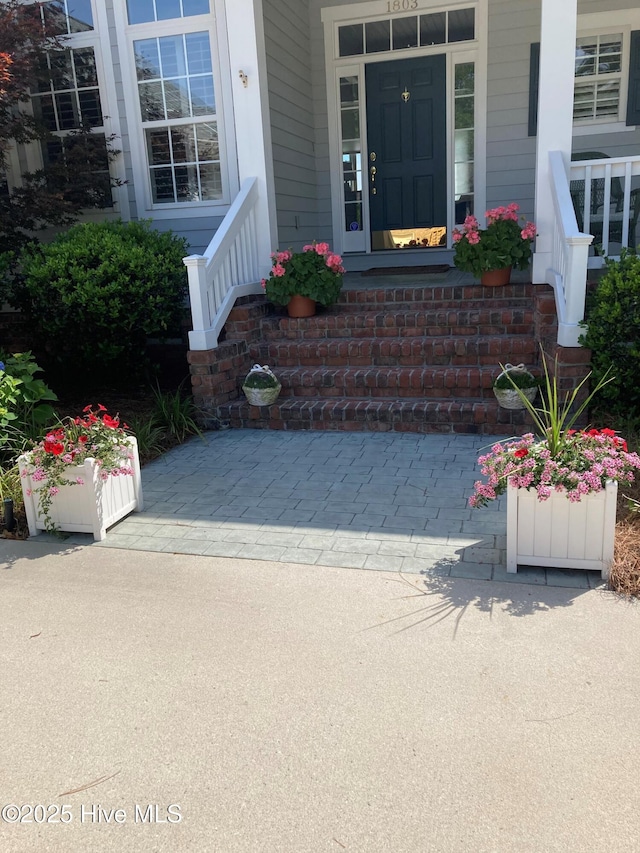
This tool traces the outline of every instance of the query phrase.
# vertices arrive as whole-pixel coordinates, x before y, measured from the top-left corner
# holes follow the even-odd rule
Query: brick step
[[[324,367],[282,367],[277,369],[277,375],[282,385],[282,394],[289,397],[312,398],[335,398],[342,397],[379,399],[398,398],[494,399],[492,384],[500,368],[496,366],[490,367],[446,367],[364,367],[346,368]]]
[[[511,411],[500,408],[495,400],[467,400],[461,401],[412,399],[375,401],[365,401],[355,398],[344,398],[339,400],[303,399],[280,397],[274,405],[266,407],[251,406],[244,400],[238,400],[220,406],[217,414],[235,428],[303,430],[327,430],[428,433],[467,433],[493,435],[519,435],[532,430],[525,411]]]
[[[309,318],[295,319],[284,317],[270,317],[262,321],[262,335],[265,340],[283,340],[335,338],[356,338],[373,337],[378,338],[459,335],[469,336],[480,335],[533,335],[533,309],[529,307],[492,307],[416,310],[398,310],[394,307],[384,310],[359,311],[322,313]]]
[[[351,308],[361,308],[389,306],[413,308],[446,307],[493,305],[510,305],[515,300],[532,300],[535,290],[531,283],[515,283],[501,287],[491,288],[480,285],[458,285],[386,288],[357,290],[342,289],[335,306],[328,310],[347,310]]]
[[[495,367],[500,363],[523,363],[531,365],[537,363],[537,346],[533,335],[517,336],[477,336],[472,338],[430,337],[395,339],[362,338],[354,340],[329,339],[321,340],[274,341],[252,345],[250,349],[251,359],[262,364],[267,363],[273,368],[308,366],[344,367],[452,365],[468,367],[486,365]]]

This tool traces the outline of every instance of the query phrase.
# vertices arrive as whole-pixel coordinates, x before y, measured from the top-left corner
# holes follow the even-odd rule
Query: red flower
[[[107,410],[107,408],[101,404],[98,404],[98,411],[101,412],[106,412]]]
[[[88,439],[87,436],[83,435],[80,435],[78,438],[78,442],[82,444],[84,444],[86,443]]]
[[[104,414],[102,420],[105,426],[112,428],[115,428],[119,427],[119,417],[112,418],[109,414]]]
[[[82,411],[85,413],[90,412],[92,408],[92,404],[85,406]]]
[[[523,458],[529,455],[529,452],[527,448],[521,448],[517,450],[516,450],[514,454],[515,458]]]
[[[45,451],[54,455],[61,455],[64,451],[64,446],[62,443],[53,441],[45,441],[44,447]]]
[[[600,432],[600,434],[609,437],[613,437],[614,439],[616,435],[615,431],[612,430],[608,428],[603,428]]]

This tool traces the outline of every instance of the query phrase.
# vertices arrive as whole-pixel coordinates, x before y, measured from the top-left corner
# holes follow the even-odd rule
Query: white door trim
[[[457,0],[438,6],[427,5],[426,0],[408,0],[410,9],[395,13],[389,10],[394,0],[369,0],[371,2],[321,8],[321,17],[324,27],[325,60],[333,243],[337,252],[371,252],[369,209],[367,182],[366,93],[364,89],[364,70],[367,63],[445,54],[447,58],[447,182],[449,189],[447,202],[448,216],[448,249],[452,248],[451,235],[454,224],[453,185],[454,144],[453,123],[453,64],[460,62],[475,62],[474,202],[476,215],[484,212],[486,205],[487,74],[488,58],[488,0]],[[338,58],[338,26],[397,16],[401,17],[468,7],[475,7],[476,39],[472,42],[451,43],[371,54]],[[354,237],[347,233],[343,225],[344,214],[340,120],[339,76],[358,73],[361,89],[359,93],[363,180],[363,231],[357,246]]]

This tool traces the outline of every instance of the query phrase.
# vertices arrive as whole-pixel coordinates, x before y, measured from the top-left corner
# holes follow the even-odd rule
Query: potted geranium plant
[[[521,270],[527,269],[531,258],[533,241],[536,235],[535,223],[520,221],[518,214],[519,207],[515,202],[506,206],[487,210],[485,216],[488,224],[486,229],[480,229],[478,221],[474,215],[467,216],[461,229],[453,229],[454,251],[454,264],[458,269],[472,273],[481,279],[481,283],[487,285],[501,285],[509,283],[512,267]]]
[[[37,535],[42,529],[50,532],[65,531],[93,533],[96,540],[105,538],[107,528],[133,510],[141,511],[143,507],[137,441],[121,424],[118,417],[113,417],[100,404],[95,412],[92,406],[86,406],[81,417],[67,418],[49,432],[18,460],[25,507],[30,535]]]
[[[303,247],[302,252],[293,252],[292,250],[278,251],[272,254],[272,267],[268,279],[262,280],[267,298],[276,305],[286,306],[290,317],[305,317],[314,315],[316,303],[326,307],[334,303],[337,299],[342,286],[342,275],[345,271],[341,257],[331,251],[328,243],[314,243]]]
[[[613,553],[618,482],[631,483],[640,469],[640,455],[628,452],[626,441],[610,429],[572,429],[595,395],[612,378],[605,375],[581,404],[576,403],[589,376],[561,400],[556,381],[557,365],[552,379],[545,360],[544,365],[543,405],[537,409],[514,384],[540,433],[537,438],[532,432],[519,439],[496,443],[489,452],[477,459],[487,482],[477,481],[469,505],[481,508],[507,491],[507,572],[516,572],[518,564],[573,569],[597,569],[606,579]]]

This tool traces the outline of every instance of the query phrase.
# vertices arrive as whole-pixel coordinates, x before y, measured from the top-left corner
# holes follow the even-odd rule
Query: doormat
[[[445,273],[451,269],[450,265],[446,264],[439,265],[419,266],[412,266],[381,268],[372,268],[361,272],[361,277],[380,276],[421,275],[438,274]]]

